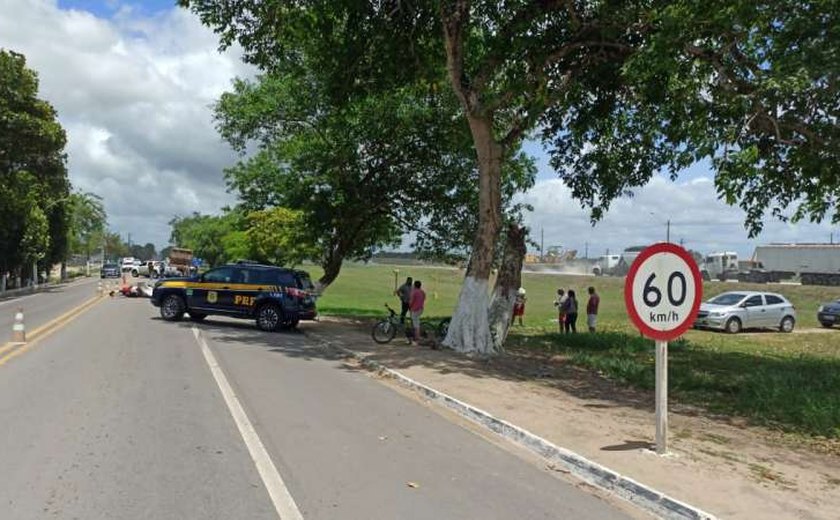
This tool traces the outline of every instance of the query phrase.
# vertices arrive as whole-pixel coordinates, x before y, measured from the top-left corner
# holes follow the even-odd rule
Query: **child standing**
[[[557,288],[557,297],[554,302],[554,306],[558,308],[558,319],[559,331],[561,334],[564,333],[564,328],[566,319],[565,304],[566,299],[565,292],[562,288]]]
[[[527,300],[526,294],[526,290],[524,288],[520,287],[517,294],[513,309],[513,320],[515,320],[518,316],[519,320],[519,325],[523,327],[523,320],[525,309],[525,304]]]

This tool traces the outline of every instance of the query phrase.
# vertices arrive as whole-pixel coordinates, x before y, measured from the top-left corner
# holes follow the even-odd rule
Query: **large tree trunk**
[[[469,115],[468,118],[479,162],[479,209],[478,230],[474,241],[469,264],[457,307],[452,319],[444,345],[460,352],[488,354],[494,351],[488,319],[489,297],[489,282],[496,241],[499,233],[501,217],[501,173],[502,147],[494,139],[492,119],[484,116]]]
[[[328,255],[321,264],[324,271],[324,273],[315,283],[315,287],[316,293],[321,294],[338,276],[342,267],[344,258],[344,254],[340,247],[337,247],[330,251]]]
[[[527,250],[525,240],[527,229],[516,224],[510,224],[507,234],[502,264],[499,270],[493,293],[489,312],[490,330],[494,351],[502,351],[512,320],[512,313],[518,290],[521,285],[521,274],[524,258]]]

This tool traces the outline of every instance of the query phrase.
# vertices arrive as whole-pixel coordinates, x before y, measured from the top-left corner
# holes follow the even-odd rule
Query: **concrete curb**
[[[366,356],[334,343],[320,338],[316,338],[321,343],[358,360],[363,367],[393,379],[401,384],[450,409],[476,423],[534,453],[556,466],[561,467],[585,482],[612,493],[661,518],[672,520],[718,520],[715,516],[700,509],[685,503],[618,473],[569,450],[558,446],[522,428],[495,417],[489,413],[416,381]]]

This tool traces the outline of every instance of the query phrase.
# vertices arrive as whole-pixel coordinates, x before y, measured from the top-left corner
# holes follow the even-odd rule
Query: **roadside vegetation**
[[[816,320],[816,308],[823,302],[840,297],[840,288],[801,286],[772,286],[711,282],[704,286],[704,299],[727,290],[759,289],[782,293],[795,304],[798,318],[797,329],[792,335],[775,332],[749,332],[736,335],[693,330],[669,346],[669,382],[672,401],[701,406],[714,413],[741,416],[755,423],[789,432],[840,439],[840,330],[822,330]],[[564,360],[616,381],[646,390],[654,387],[654,357],[653,342],[638,335],[626,316],[623,300],[623,279],[607,277],[599,278],[564,275],[523,273],[523,285],[528,293],[525,327],[512,326],[507,346],[509,352],[523,349],[559,356]],[[396,268],[399,284],[409,275],[421,280],[428,295],[426,315],[431,319],[449,316],[456,303],[463,274],[461,270],[429,267],[350,264],[318,303],[321,314],[361,318],[379,317],[385,314],[384,304],[397,305],[392,294]],[[598,334],[557,335],[556,315],[552,303],[558,286],[583,294],[589,285],[595,285],[602,298]]]

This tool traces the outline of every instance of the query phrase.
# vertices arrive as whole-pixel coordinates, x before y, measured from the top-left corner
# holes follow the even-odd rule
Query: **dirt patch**
[[[752,426],[742,418],[712,415],[699,408],[671,402],[670,427],[670,456],[660,458],[651,452],[654,433],[653,392],[630,389],[590,371],[570,365],[563,356],[524,350],[489,359],[467,357],[447,351],[410,347],[398,339],[387,345],[376,345],[370,340],[367,322],[346,323],[330,318],[308,329],[313,336],[335,342],[371,358],[414,379],[482,409],[619,472],[723,518],[793,518],[836,519],[840,504],[840,444],[834,439],[816,439],[787,435],[765,428]]]

